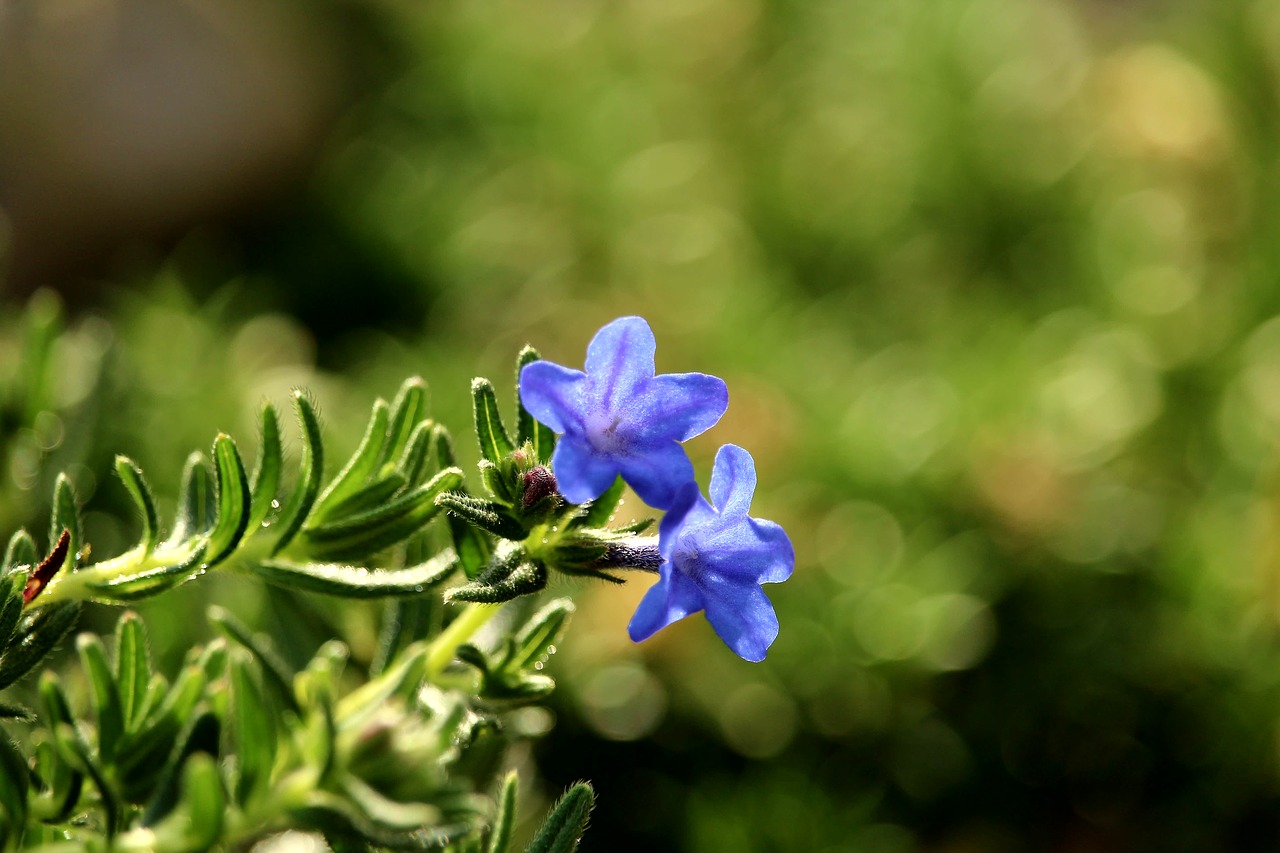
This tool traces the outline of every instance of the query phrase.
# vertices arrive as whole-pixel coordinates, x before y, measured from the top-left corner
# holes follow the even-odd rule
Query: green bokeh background
[[[1280,222],[1280,6],[1270,0],[1175,2],[1032,0],[454,0],[259,4],[90,0],[15,9],[0,25],[19,83],[0,83],[0,211],[9,272],[0,364],[7,392],[0,522],[40,526],[53,475],[67,468],[88,498],[88,536],[103,557],[126,545],[133,529],[109,462],[127,452],[170,494],[187,453],[226,429],[251,449],[256,404],[311,387],[339,448],[351,448],[370,402],[416,372],[430,381],[436,417],[463,433],[472,375],[487,374],[508,394],[513,354],[528,341],[559,362],[578,365],[593,330],[620,314],[644,314],[658,334],[658,370],[714,372],[731,388],[729,415],[688,447],[704,483],[720,443],[749,447],[760,469],[755,514],[782,522],[797,548],[794,579],[770,590],[784,627],[765,664],[737,661],[698,616],[633,647],[624,626],[643,588],[572,587],[581,609],[550,670],[561,680],[552,731],[529,752],[548,792],[585,776],[601,795],[584,850],[790,851],[1253,850],[1280,844]],[[368,658],[374,613],[284,598],[231,578],[190,586],[144,611],[179,652],[211,597],[287,634],[297,655],[335,629]],[[54,346],[48,383],[24,374],[20,308],[38,286],[37,314],[64,302],[69,334]],[[204,47],[172,56],[155,47],[177,33]],[[101,79],[129,83],[113,99],[92,97]],[[197,80],[225,97],[191,108]]]

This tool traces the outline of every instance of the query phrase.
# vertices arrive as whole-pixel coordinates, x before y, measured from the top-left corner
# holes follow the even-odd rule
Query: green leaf
[[[55,487],[49,537],[50,548],[59,540],[63,531],[67,531],[69,535],[67,569],[74,570],[83,542],[81,530],[79,510],[74,488],[69,477],[65,473],[58,476]]]
[[[283,463],[283,455],[278,416],[274,407],[269,403],[264,403],[260,415],[260,442],[250,491],[252,495],[247,528],[251,533],[256,532],[278,506],[277,500]]]
[[[579,782],[572,786],[553,807],[546,820],[524,853],[573,853],[577,848],[581,837],[586,828],[590,812],[594,804],[594,791],[587,782]]]
[[[487,571],[470,583],[445,591],[445,600],[451,602],[463,601],[477,603],[501,603],[523,595],[535,593],[545,588],[547,581],[547,570],[540,562],[521,562],[512,570],[504,574],[492,574]]]
[[[502,785],[497,801],[497,808],[485,853],[507,853],[515,820],[518,790],[518,774],[513,770],[507,773],[503,780]]]
[[[421,377],[415,376],[406,380],[401,386],[392,404],[387,438],[379,458],[379,468],[396,462],[410,445],[412,436],[416,433],[426,415],[428,395],[427,385]]]
[[[385,606],[376,655],[370,667],[371,676],[380,674],[395,663],[405,648],[414,642],[431,636],[439,631],[442,614],[440,600],[434,596],[416,596],[414,597],[390,599]]]
[[[232,700],[230,722],[238,759],[236,784],[234,790],[236,801],[241,804],[250,803],[269,788],[277,747],[277,734],[275,726],[275,714],[268,704],[248,654],[232,654],[230,661],[231,668]]]
[[[504,505],[495,501],[478,498],[457,492],[447,492],[436,497],[436,504],[452,515],[475,527],[502,538],[514,541],[522,541],[528,533],[521,523],[511,516]]]
[[[33,609],[19,624],[16,636],[17,640],[9,645],[0,657],[0,688],[7,687],[35,667],[39,662],[73,626],[80,612],[81,606],[80,602],[66,602]]]
[[[211,606],[208,612],[208,617],[218,632],[228,640],[238,645],[249,653],[256,659],[271,682],[275,690],[291,711],[299,711],[292,688],[292,676],[288,668],[270,645],[268,640],[262,639],[236,618],[229,611],[217,606]]]
[[[410,485],[418,485],[427,475],[431,467],[433,443],[436,435],[436,425],[430,421],[422,421],[414,430],[398,463],[398,470]]]
[[[142,471],[131,459],[119,454],[115,461],[115,470],[135,503],[142,525],[142,531],[139,545],[142,549],[144,556],[151,555],[159,541],[159,519],[154,499]]]
[[[142,621],[134,612],[126,611],[117,622],[115,634],[115,680],[118,688],[124,727],[127,731],[136,729],[142,721],[146,710],[152,675],[147,635]]]
[[[445,491],[457,487],[463,480],[462,472],[454,467],[441,472],[425,484],[374,510],[327,524],[305,530],[304,535],[307,552],[322,561],[340,561],[350,558],[362,558],[402,541],[417,531],[439,512],[434,500]]]
[[[34,566],[37,561],[37,552],[33,538],[25,529],[20,529],[12,535],[9,541],[4,559],[3,570],[0,574],[5,574],[20,566]]]
[[[79,799],[84,777],[59,757],[56,747],[50,739],[39,741],[35,746],[34,777],[40,782],[32,802],[32,812],[37,813],[42,821],[49,823],[62,823],[68,819]]]
[[[120,818],[120,806],[116,791],[110,783],[107,775],[90,748],[79,735],[73,725],[59,722],[52,730],[60,755],[78,771],[88,776],[94,783],[99,795],[101,808],[105,819],[104,832],[108,840],[113,838],[118,830]]]
[[[440,424],[435,424],[432,429],[432,445],[434,449],[437,464],[440,469],[446,469],[452,467],[458,467],[451,436],[447,428]]]
[[[244,535],[248,525],[251,502],[248,477],[240,455],[233,440],[225,434],[219,434],[216,438],[213,447],[217,486],[217,521],[209,536],[204,563],[209,567],[221,561],[234,550]]]
[[[30,723],[35,722],[37,718],[32,710],[21,704],[13,703],[0,702],[0,719],[7,720],[11,720]]]
[[[250,568],[266,581],[284,587],[349,598],[377,598],[391,596],[417,595],[442,582],[452,575],[458,567],[457,556],[450,550],[446,550],[426,563],[397,570],[370,569],[338,564],[297,564],[280,561],[267,561],[251,564]]]
[[[26,572],[18,572],[0,579],[0,650],[8,647],[21,617],[24,605],[24,592],[26,585]]]
[[[202,753],[194,753],[184,764],[182,778],[182,799],[186,806],[185,837],[192,850],[210,850],[220,840],[226,808],[226,795],[216,761],[212,756]]]
[[[362,487],[334,506],[329,513],[329,517],[337,518],[366,512],[383,505],[406,487],[409,481],[400,472],[392,471],[384,476]]]
[[[86,581],[85,586],[93,592],[95,598],[115,602],[125,602],[143,599],[180,585],[198,576],[204,561],[205,549],[203,544],[183,560],[169,565],[160,566],[130,575],[123,575],[104,581]]]
[[[450,534],[461,565],[468,579],[475,579],[492,558],[493,548],[491,541],[479,530],[457,516],[450,514],[447,518]],[[461,490],[458,494],[466,494]]]
[[[516,370],[516,404],[518,415],[518,432],[517,443],[522,447],[526,441],[532,445],[538,461],[545,464],[550,460],[555,442],[555,434],[550,428],[535,420],[524,406],[520,392],[520,373],[525,366],[541,359],[539,352],[530,346],[525,346],[518,355]]]
[[[318,419],[313,404],[299,390],[294,396],[298,417],[302,430],[302,450],[300,479],[279,522],[282,531],[271,551],[272,555],[278,554],[292,541],[304,524],[318,493],[323,473],[323,455],[322,438]]]
[[[374,402],[371,416],[360,444],[351,458],[317,500],[308,525],[319,524],[333,517],[335,507],[348,497],[356,493],[377,470],[382,451],[387,439],[389,419],[389,406],[384,400],[379,399]]]
[[[115,750],[124,729],[124,718],[120,698],[104,646],[96,635],[85,633],[78,636],[76,643],[82,666],[88,678],[91,698],[97,726],[98,750],[103,760],[109,762],[115,754]]]
[[[477,378],[472,381],[472,391],[475,427],[481,453],[483,457],[496,464],[513,451],[514,447],[502,423],[493,387],[487,379]]]
[[[26,758],[18,747],[4,734],[0,732],[0,849],[10,849],[10,844],[14,846],[25,830],[28,818],[28,794],[30,782]]]
[[[205,533],[213,527],[216,519],[216,506],[213,479],[209,465],[204,455],[197,451],[189,455],[185,464],[180,489],[180,499],[174,531],[168,542],[176,546]]]
[[[196,755],[217,756],[221,737],[221,724],[217,716],[211,711],[205,711],[190,720],[175,742],[181,745],[173,750],[160,773],[152,795],[142,815],[142,825],[153,826],[174,810],[179,800],[179,780],[186,764]]]
[[[573,602],[565,597],[550,602],[533,615],[515,636],[511,656],[508,661],[508,667],[515,669],[526,669],[543,659],[562,635],[569,618],[575,610]]]

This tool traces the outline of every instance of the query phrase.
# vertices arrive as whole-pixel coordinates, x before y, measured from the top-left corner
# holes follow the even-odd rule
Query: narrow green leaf
[[[495,501],[472,497],[458,492],[446,492],[436,497],[436,504],[455,517],[498,537],[514,541],[522,541],[528,533],[521,523],[510,515],[505,506]]]
[[[594,791],[587,782],[579,782],[572,786],[553,807],[546,820],[524,853],[573,853],[577,848],[582,835],[586,828],[590,812],[594,804]]]
[[[338,518],[367,512],[385,504],[408,485],[408,479],[398,472],[392,471],[384,476],[360,488],[332,507],[329,513],[330,518]]]
[[[488,571],[466,585],[447,590],[444,595],[445,600],[450,602],[501,603],[523,595],[533,594],[545,588],[547,581],[547,570],[540,562],[522,562],[507,574],[500,576],[490,576]]]
[[[26,585],[26,572],[18,572],[0,579],[0,650],[6,649],[9,645],[22,614],[24,603],[24,592]]]
[[[257,635],[228,611],[218,606],[209,607],[208,617],[217,631],[228,640],[240,646],[248,652],[257,660],[276,691],[291,711],[298,712],[298,708],[292,688],[292,675],[288,668],[267,641]]]
[[[117,622],[115,634],[115,680],[119,691],[122,716],[125,730],[135,730],[144,718],[152,674],[147,635],[142,621],[134,612],[126,611]]]
[[[397,465],[398,470],[410,485],[418,485],[429,473],[432,461],[432,451],[436,425],[430,420],[419,423],[415,428]]]
[[[525,366],[541,359],[538,351],[527,345],[518,355],[516,370],[516,404],[518,415],[518,431],[517,444],[521,446],[526,442],[532,444],[537,460],[545,465],[550,459],[555,443],[555,435],[552,430],[534,419],[524,406],[520,392],[520,374]]]
[[[185,464],[180,489],[180,499],[174,531],[169,540],[170,544],[179,545],[205,533],[213,527],[216,519],[215,492],[211,470],[204,454],[197,451],[189,455]]]
[[[437,465],[441,470],[458,466],[450,432],[443,425],[438,423],[433,426],[432,433],[432,444]]]
[[[295,564],[282,561],[265,561],[250,566],[264,580],[279,586],[349,598],[377,598],[391,596],[417,595],[442,582],[455,573],[458,567],[456,555],[450,550],[446,550],[427,563],[396,570],[373,569],[337,564]]]
[[[387,439],[380,454],[378,464],[379,469],[398,460],[410,444],[410,439],[426,416],[428,396],[426,383],[421,377],[415,376],[404,381],[392,403]]]
[[[507,664],[513,669],[520,670],[530,667],[544,658],[561,636],[569,618],[575,610],[573,602],[565,597],[550,602],[533,615],[515,636],[511,656]]]
[[[283,460],[283,454],[278,415],[274,407],[269,402],[263,404],[260,414],[260,440],[251,487],[251,502],[247,527],[249,533],[256,532],[278,506],[278,497]]]
[[[275,723],[275,714],[268,704],[249,657],[242,653],[231,655],[232,706],[231,729],[236,745],[236,754],[238,758],[235,798],[241,804],[249,803],[269,787],[277,747]]]
[[[73,571],[79,555],[79,551],[83,545],[79,510],[74,488],[69,477],[64,473],[58,476],[55,487],[49,537],[50,546],[57,542],[64,530],[68,532],[70,538],[66,567],[67,571]]]
[[[66,602],[34,609],[20,623],[16,634],[17,640],[5,649],[0,659],[0,688],[6,687],[23,676],[38,664],[73,626],[80,612],[81,606],[80,602]]]
[[[96,635],[85,633],[78,636],[76,643],[82,666],[90,685],[90,695],[97,725],[98,749],[102,759],[109,762],[115,753],[116,746],[124,729],[124,718],[120,699],[106,651],[101,641]]]
[[[142,531],[139,544],[145,555],[150,555],[154,550],[159,540],[159,519],[153,496],[141,469],[130,459],[122,455],[115,458],[115,470],[135,503],[142,525]]]
[[[386,443],[389,420],[389,407],[385,400],[377,399],[373,406],[371,416],[360,444],[351,458],[317,500],[308,524],[319,524],[332,517],[334,508],[346,498],[358,491],[377,470],[383,448]]]
[[[36,793],[34,800],[42,820],[53,825],[68,820],[79,799],[84,777],[69,764],[61,759],[51,738],[35,743],[34,775],[41,784]],[[49,725],[47,717],[45,723]]]
[[[108,839],[113,838],[118,830],[120,818],[120,806],[116,791],[89,746],[79,736],[75,728],[69,723],[58,723],[53,729],[54,738],[61,755],[79,771],[92,779],[99,795],[101,810],[104,815],[104,833]]]
[[[301,476],[281,517],[279,524],[282,532],[271,550],[272,555],[280,553],[293,539],[301,529],[310,512],[319,490],[323,472],[323,448],[319,420],[312,403],[300,390],[293,395],[302,432]]]
[[[405,649],[412,643],[433,635],[439,631],[442,614],[440,600],[434,596],[416,596],[407,598],[389,599],[384,607],[383,619],[376,654],[370,668],[371,675],[380,674],[395,663]]]
[[[233,440],[225,434],[219,434],[216,438],[213,447],[217,487],[217,521],[209,536],[205,557],[206,566],[212,566],[226,558],[236,547],[246,532],[251,504],[250,489],[247,474],[241,457]]]
[[[8,543],[4,559],[3,570],[0,574],[7,573],[20,566],[34,566],[37,561],[37,552],[34,540],[25,529],[20,529],[12,535]]]
[[[513,769],[505,775],[497,801],[497,809],[485,853],[507,853],[510,844],[512,831],[514,826],[518,791],[518,775]]]
[[[28,816],[29,773],[26,758],[18,747],[4,734],[0,732],[0,849],[10,849],[16,846],[26,827]]]
[[[192,850],[208,850],[213,848],[220,839],[226,807],[226,796],[216,761],[212,756],[202,753],[195,753],[188,759],[183,769],[182,798],[187,807],[186,823],[184,835]]]
[[[459,469],[453,468],[440,472],[429,482],[376,509],[363,514],[309,529],[304,532],[307,553],[322,561],[340,561],[351,558],[362,558],[402,541],[417,531],[439,512],[435,500],[440,494],[461,484],[463,476]]]
[[[181,773],[186,764],[196,755],[207,755],[214,759],[218,755],[221,736],[221,724],[217,716],[211,711],[204,711],[190,720],[175,740],[176,748],[172,749],[164,768],[142,815],[142,825],[153,826],[170,813],[178,803]]]
[[[607,526],[611,521],[622,498],[625,488],[625,484],[621,477],[617,477],[612,485],[598,498],[585,505],[583,512],[572,520],[571,525],[577,527],[591,527],[602,528]]]
[[[106,581],[87,581],[85,586],[93,591],[95,599],[116,602],[128,602],[143,599],[180,585],[198,576],[204,561],[205,549],[203,544],[185,559],[169,565],[160,566],[135,574],[118,576]]]
[[[15,703],[0,702],[0,719],[22,722],[35,722],[37,718],[32,710],[23,705]]]
[[[482,456],[495,464],[513,451],[514,447],[502,423],[493,387],[487,379],[477,378],[472,381],[472,392],[475,427]]]
[[[468,579],[475,579],[492,558],[493,548],[491,541],[479,530],[455,515],[449,515],[447,519],[450,533],[463,570]]]

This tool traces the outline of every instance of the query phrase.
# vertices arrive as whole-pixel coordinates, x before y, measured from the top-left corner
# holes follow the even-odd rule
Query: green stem
[[[449,625],[431,645],[426,664],[426,675],[429,680],[436,680],[454,658],[457,648],[468,640],[501,609],[502,604],[474,603],[467,606]]]

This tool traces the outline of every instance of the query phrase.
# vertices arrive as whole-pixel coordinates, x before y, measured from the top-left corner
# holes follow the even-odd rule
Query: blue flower
[[[722,379],[698,373],[655,375],[655,338],[645,319],[625,316],[601,328],[588,347],[584,372],[542,360],[524,366],[519,381],[522,402],[533,417],[560,435],[551,462],[562,494],[573,504],[596,499],[612,485],[619,474],[646,503],[661,510],[671,506],[680,487],[694,480],[692,465],[680,444],[712,427],[729,405],[727,388]]]
[[[716,633],[739,656],[754,663],[763,660],[780,627],[775,612],[760,584],[781,582],[790,577],[794,564],[794,550],[783,528],[772,522],[747,516],[756,484],[755,465],[748,451],[733,445],[724,445],[717,454],[709,489],[715,507],[704,499],[696,484],[685,485],[659,527],[659,550],[663,560],[659,570],[660,579],[644,596],[628,627],[631,638],[638,643],[681,618],[703,610]]]

